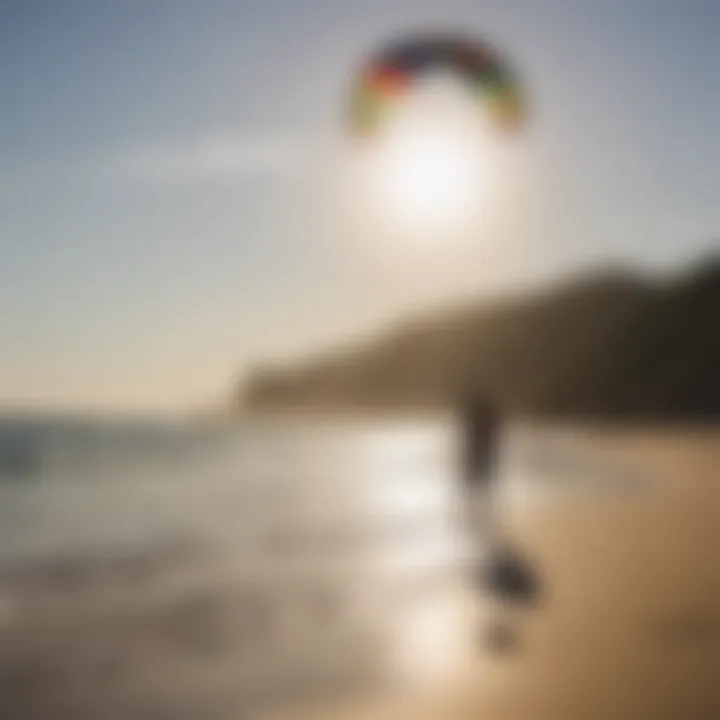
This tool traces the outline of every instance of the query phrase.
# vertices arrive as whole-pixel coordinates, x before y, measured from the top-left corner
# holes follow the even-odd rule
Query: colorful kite
[[[350,116],[351,128],[354,134],[365,136],[372,135],[379,129],[386,115],[414,86],[417,81],[431,72],[447,70],[459,76],[488,111],[494,126],[505,132],[519,129],[525,120],[526,110],[524,99],[515,73],[494,49],[483,43],[456,36],[426,36],[393,43],[373,56],[361,72],[352,93]]]

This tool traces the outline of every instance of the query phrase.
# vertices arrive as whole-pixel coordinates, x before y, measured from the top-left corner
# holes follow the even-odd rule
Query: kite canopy
[[[429,73],[447,70],[460,77],[469,90],[489,113],[493,125],[504,132],[520,129],[524,121],[526,109],[520,86],[514,72],[492,47],[480,42],[460,37],[443,35],[418,37],[399,41],[383,48],[369,60],[359,75],[352,93],[350,116],[351,129],[355,135],[372,135],[379,129],[388,112],[411,91],[417,82]]]

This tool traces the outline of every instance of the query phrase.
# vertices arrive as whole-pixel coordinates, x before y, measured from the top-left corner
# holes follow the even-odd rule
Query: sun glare
[[[381,239],[383,243],[401,241],[433,244],[463,241],[485,222],[496,186],[497,164],[496,150],[485,114],[475,98],[451,76],[440,75],[428,79],[388,113],[376,135],[349,147],[348,166],[351,191],[344,196],[349,202],[345,218],[353,216],[353,226],[366,237]]]
[[[479,166],[470,139],[450,130],[439,129],[400,133],[390,136],[381,154],[377,171],[377,185],[378,199],[393,222],[401,224],[404,229],[431,232],[455,230],[462,226],[471,213],[474,199],[480,188]]]
[[[426,107],[411,106],[385,127],[382,136],[372,149],[366,180],[372,214],[385,230],[423,238],[445,239],[448,235],[467,230],[487,194],[487,172],[489,161],[483,128],[474,105],[457,101],[452,97],[435,93]]]

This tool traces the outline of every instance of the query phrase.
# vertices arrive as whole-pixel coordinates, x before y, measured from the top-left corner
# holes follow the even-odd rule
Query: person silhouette
[[[467,531],[471,546],[474,570],[479,571],[479,579],[483,589],[504,603],[525,605],[536,601],[539,593],[539,581],[528,561],[511,542],[503,526],[497,502],[500,476],[500,459],[504,428],[501,411],[487,395],[471,394],[465,401],[462,411],[461,427],[462,441],[462,501]]]
[[[462,494],[462,503],[465,509],[466,529],[474,539],[478,539],[478,532],[487,535],[493,532],[495,515],[492,506],[492,494],[496,484],[501,428],[500,414],[492,402],[487,396],[475,393],[466,399],[461,410],[462,462],[461,474]]]

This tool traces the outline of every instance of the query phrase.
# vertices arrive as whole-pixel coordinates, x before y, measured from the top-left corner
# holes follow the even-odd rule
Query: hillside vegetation
[[[294,407],[349,410],[358,409],[447,408],[457,401],[470,385],[487,393],[508,410],[530,414],[641,418],[720,418],[720,257],[712,258],[670,280],[654,281],[623,271],[606,271],[520,298],[511,298],[416,319],[362,347],[355,347],[290,368],[259,370],[242,385],[237,403],[245,409],[278,409]]]

